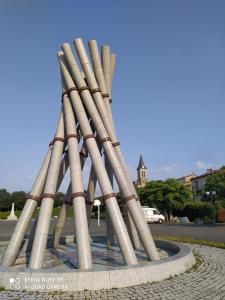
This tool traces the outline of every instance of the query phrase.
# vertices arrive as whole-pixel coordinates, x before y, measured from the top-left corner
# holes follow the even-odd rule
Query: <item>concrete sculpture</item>
[[[73,205],[74,211],[78,266],[81,270],[92,269],[92,263],[89,227],[91,210],[94,200],[96,185],[98,181],[107,210],[107,233],[108,245],[114,245],[117,241],[125,264],[132,266],[138,263],[134,249],[140,248],[142,245],[149,260],[159,260],[159,255],[150,231],[143,214],[139,200],[129,174],[116,133],[111,107],[112,98],[111,94],[112,80],[115,68],[115,55],[110,53],[110,46],[103,46],[100,54],[96,40],[89,41],[90,61],[81,39],[75,39],[74,44],[82,69],[81,70],[69,44],[62,44],[62,51],[58,52],[58,59],[60,67],[62,82],[62,102],[56,132],[35,182],[26,202],[11,239],[1,260],[1,266],[6,268],[13,265],[20,250],[27,230],[31,222],[33,213],[40,203],[40,210],[38,219],[32,231],[33,235],[29,263],[29,269],[33,270],[42,268],[45,252],[48,242],[48,237],[52,212],[55,196],[69,167],[70,170],[70,184],[55,227],[52,247],[60,247],[60,238],[65,221],[68,205]],[[88,154],[92,163],[87,190],[84,190],[82,179],[82,171]],[[126,217],[126,223],[123,218],[113,188],[113,178],[117,181],[124,204],[124,213]],[[104,160],[102,153],[104,149]]]

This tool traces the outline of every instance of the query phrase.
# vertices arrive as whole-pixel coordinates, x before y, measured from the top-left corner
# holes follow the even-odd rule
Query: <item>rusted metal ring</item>
[[[55,200],[56,199],[56,195],[48,193],[46,193],[42,195],[41,198],[41,199],[46,198],[50,198]]]
[[[113,143],[112,142],[113,147],[121,145],[120,144],[120,142],[118,141]]]
[[[68,140],[70,138],[75,138],[79,140],[79,138],[77,134],[69,134],[66,136],[66,140]]]
[[[136,195],[133,194],[133,195],[128,196],[123,198],[123,199],[125,202],[129,201],[133,199],[136,200]]]
[[[92,89],[91,88],[90,93],[93,94],[97,92],[101,92],[100,88],[94,88],[96,89]]]
[[[52,145],[54,144],[52,140],[49,144],[49,147],[54,146]]]
[[[95,138],[95,135],[93,134],[89,134],[85,136],[83,136],[84,141],[85,141],[90,138]]]
[[[71,87],[73,88],[70,88],[62,92],[62,100],[63,102],[63,97],[64,95],[68,95],[68,94],[73,91],[77,91],[79,90],[75,87]]]
[[[64,138],[58,137],[54,137],[53,142],[52,140],[53,145],[55,141],[60,141],[64,143],[65,139],[64,141]]]
[[[118,195],[115,193],[111,193],[109,194],[103,195],[103,200],[107,200],[109,198],[115,197]]]
[[[42,198],[31,194],[28,194],[27,197],[27,199],[31,199],[37,201],[38,203],[41,199]]]
[[[86,195],[84,192],[77,192],[72,194],[71,195],[71,200],[76,197],[84,197],[85,199]]]
[[[78,88],[78,92],[80,93],[85,90],[90,90],[88,86],[84,86],[80,88]]]
[[[103,143],[107,141],[111,141],[110,137],[106,137],[104,138],[99,140],[99,143],[103,144]]]
[[[109,94],[107,93],[102,93],[102,98],[108,98],[109,96]]]

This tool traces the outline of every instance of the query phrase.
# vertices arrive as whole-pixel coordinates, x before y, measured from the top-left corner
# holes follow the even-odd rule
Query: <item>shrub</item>
[[[190,221],[194,221],[197,219],[207,220],[211,220],[215,218],[216,211],[215,206],[209,203],[203,202],[192,202],[194,203],[190,203],[186,204],[183,210],[176,210],[174,213],[175,216],[182,217],[187,216]]]

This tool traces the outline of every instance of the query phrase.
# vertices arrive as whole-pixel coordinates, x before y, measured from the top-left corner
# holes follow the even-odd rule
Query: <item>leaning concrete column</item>
[[[94,136],[92,131],[84,108],[79,95],[75,88],[76,88],[63,59],[63,55],[60,51],[59,56],[59,61],[63,78],[66,85],[66,88],[71,90],[70,95],[71,102],[77,119],[79,122],[82,134],[86,143],[87,148],[94,166],[100,187],[102,191],[103,197],[106,203],[106,207],[110,215],[113,226],[121,251],[124,260],[126,264],[131,265],[137,264],[137,260],[126,228],[114,194],[106,171]],[[88,92],[86,82],[83,86],[83,92]],[[98,127],[98,124],[95,125],[96,131]]]
[[[108,246],[112,246],[116,244],[113,228],[112,223],[109,217],[108,213],[106,213],[106,226],[107,244]],[[110,164],[108,158],[107,160],[107,156],[105,156],[105,165],[108,176],[112,186],[113,188],[113,171]]]
[[[91,216],[92,211],[92,207],[94,203],[95,192],[96,190],[97,179],[96,174],[93,163],[92,163],[90,171],[89,180],[88,182],[87,193],[86,207],[87,211],[88,223],[89,228],[90,228]]]
[[[68,207],[69,207],[67,203],[71,200],[71,184],[69,184],[66,195],[61,207],[60,211],[55,227],[53,235],[53,247],[55,248],[59,247],[60,243],[60,238],[62,234],[63,228],[65,223]]]
[[[89,46],[94,72],[100,88],[103,97],[104,97],[107,110],[112,122],[112,128],[115,129],[114,125],[113,120],[110,101],[111,97],[112,71],[114,73],[115,63],[111,71],[110,64],[110,51],[109,46],[102,46],[102,65],[101,62],[100,56],[99,54],[97,42],[94,40],[89,41]],[[136,228],[130,215],[129,211],[127,211],[127,223],[132,242],[135,249],[139,249],[141,245]],[[113,172],[108,162],[108,172]]]
[[[129,172],[127,167],[122,153],[120,148],[120,144],[118,141],[116,134],[111,111],[109,108],[108,112],[104,107],[103,96],[107,101],[107,96],[109,99],[109,95],[105,94],[101,95],[100,91],[93,94],[93,98],[95,102],[106,129],[109,134],[117,156],[120,162],[122,168],[124,172],[127,177],[128,183],[132,192],[136,197],[137,203],[138,208],[146,224],[146,229],[148,225],[145,220],[137,194],[130,177]],[[77,39],[75,42],[75,46],[78,54],[86,77],[89,83],[91,89],[95,90],[99,88],[98,87],[96,80],[91,71],[91,66],[81,39]],[[96,41],[91,41],[90,43],[93,55],[95,62],[97,61],[98,53],[98,49]],[[149,233],[151,240],[151,244],[153,245],[152,252],[152,257],[157,257],[156,253],[157,251],[149,229]],[[135,247],[140,249],[140,243],[137,237],[138,237],[137,232],[134,232],[133,240],[135,241]],[[99,70],[97,74],[100,81],[104,83],[104,78]],[[130,224],[133,232],[135,230],[134,224]],[[111,115],[111,123],[108,121]],[[99,64],[99,69],[101,68],[101,64]],[[132,216],[129,219],[131,220]],[[134,221],[135,226],[136,225]]]
[[[76,40],[76,48],[81,59],[82,56],[82,65],[90,89],[82,89],[85,83],[76,61],[68,44],[63,44],[63,50],[72,75],[80,91],[82,99],[96,129],[97,133],[103,144],[103,147],[108,158],[119,186],[122,192],[132,218],[138,231],[141,240],[149,259],[158,260],[159,256],[148,226],[136,202],[136,196],[133,192],[132,184],[124,173],[123,169],[118,158],[114,148],[119,145],[119,142],[111,143],[109,134],[106,130],[111,130],[114,134],[109,117],[106,111],[100,91],[95,78],[91,70],[90,64],[84,48],[80,39]],[[97,109],[90,94],[92,94],[94,98],[97,94],[99,100],[98,104],[102,104]],[[107,128],[104,127],[103,120],[108,124]],[[106,116],[100,117],[99,113],[106,114]],[[96,88],[92,89],[94,85]],[[95,101],[95,102],[97,106],[97,101]]]
[[[40,199],[40,196],[42,192],[47,172],[52,151],[51,147],[50,147],[45,158],[40,170],[35,181],[31,191],[26,202],[19,219],[17,222],[15,229],[1,261],[1,266],[6,267],[11,267],[14,262],[21,246],[26,232],[30,223],[31,219]]]
[[[63,155],[64,143],[64,130],[63,115],[61,111],[60,115],[56,135],[53,141],[53,145],[52,154],[50,161],[47,175],[44,189],[44,193],[42,197],[42,201],[35,235],[32,249],[31,254],[29,266],[32,269],[37,269],[41,268],[43,263],[45,251],[47,243],[49,229],[54,202],[60,168],[62,153]]]
[[[113,125],[113,121],[111,111],[111,101],[107,100],[110,98],[111,99],[112,80],[115,68],[110,69],[110,55],[108,60],[104,59],[101,64],[100,58],[98,54],[98,51],[92,51],[93,47],[95,48],[95,43],[94,46],[90,40],[89,45],[89,47],[95,74],[97,80],[102,94],[107,96],[107,94],[109,94],[109,98],[105,98],[106,109],[107,109],[111,119]],[[115,237],[113,231],[111,222],[109,218],[107,217],[106,229],[107,231],[107,242],[108,246],[115,245]],[[113,187],[113,171],[106,155],[105,158],[105,164],[108,175],[112,185]]]
[[[85,201],[85,195],[83,187],[82,178],[80,158],[79,156],[78,137],[75,125],[76,123],[73,111],[68,94],[64,94],[63,99],[64,117],[65,121],[66,133],[66,137],[68,145],[68,149],[70,165],[71,189],[71,198],[73,202],[74,210],[75,221],[76,239],[78,259],[78,264],[80,269],[88,269],[92,267],[92,262],[90,246],[88,227],[86,208]]]
[[[71,198],[71,185],[70,183],[66,194],[64,203],[63,203],[58,217],[56,223],[53,235],[52,242],[53,247],[55,248],[59,247],[59,244],[60,238],[62,234],[63,228],[66,221],[66,213],[68,209],[68,204],[72,205]],[[80,154],[81,168],[83,169],[86,159],[88,156],[85,144],[84,142],[81,148]],[[67,164],[69,164],[68,154],[68,150],[66,153],[67,160]]]

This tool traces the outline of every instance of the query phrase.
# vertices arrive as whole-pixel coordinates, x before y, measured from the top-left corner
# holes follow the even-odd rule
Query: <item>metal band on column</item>
[[[109,94],[107,93],[102,93],[102,98],[108,98],[109,96]]]
[[[133,194],[133,195],[128,196],[123,198],[124,201],[126,202],[131,200],[136,199],[136,195]]]
[[[38,202],[43,198],[39,197],[35,196],[36,195],[28,194],[26,198],[29,199],[30,199],[34,200]]]
[[[59,141],[64,142],[65,141],[64,138],[59,137],[55,137],[53,140],[53,144],[55,141]]]
[[[79,90],[75,87],[71,87],[73,88],[70,88],[62,92],[62,102],[63,100],[63,96],[66,95],[71,94],[69,93],[73,91],[77,91]]]
[[[103,197],[103,200],[107,200],[109,198],[115,197],[118,195],[115,193],[111,193],[109,194],[103,195],[102,199]]]
[[[69,134],[66,136],[66,140],[68,140],[70,138],[75,138],[79,140],[79,136],[76,134]]]
[[[44,198],[50,198],[55,200],[56,199],[56,195],[48,193],[46,193],[41,196],[42,200]]]
[[[76,197],[84,197],[85,199],[86,195],[84,192],[77,192],[72,194],[71,195],[71,200]]]
[[[91,89],[87,86],[84,86],[80,88],[78,90],[79,94],[80,93],[85,90],[89,90]]]
[[[89,134],[85,136],[83,136],[84,141],[85,141],[90,138],[95,138],[95,135],[93,134]]]
[[[99,139],[99,143],[103,144],[103,143],[107,141],[111,141],[110,137],[105,137],[107,138]]]
[[[112,142],[113,147],[121,145],[120,144],[120,142],[118,141],[113,143]]]
[[[100,88],[94,88],[96,89],[91,89],[90,92],[91,94],[95,94],[97,92],[101,92]]]

